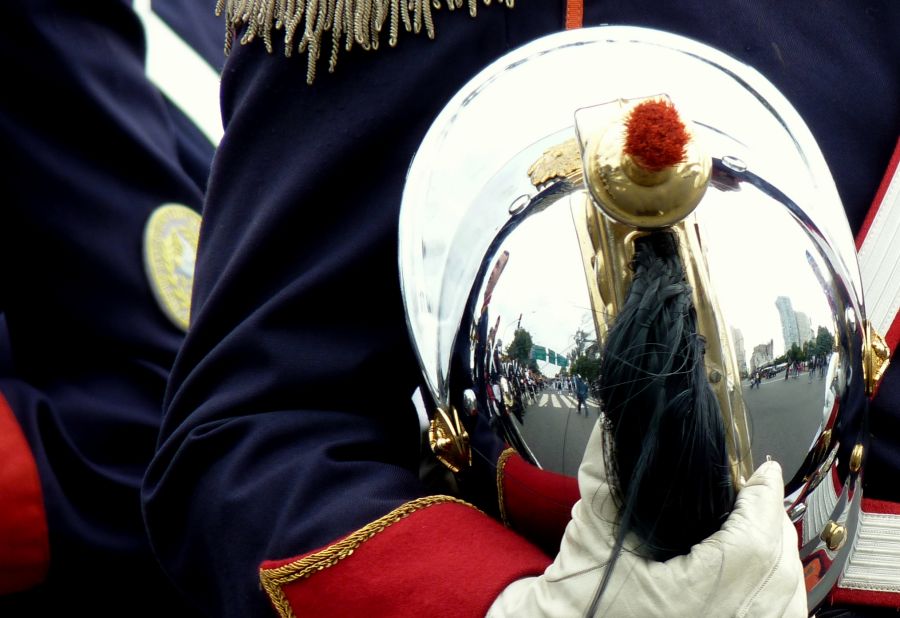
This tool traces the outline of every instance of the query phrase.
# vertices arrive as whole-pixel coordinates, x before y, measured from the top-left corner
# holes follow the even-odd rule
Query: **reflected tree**
[[[598,378],[600,369],[600,358],[590,358],[586,355],[582,354],[573,360],[571,366],[571,375],[581,375],[589,384],[594,382]]]
[[[522,365],[528,366],[533,342],[531,334],[525,328],[517,328],[515,332],[513,340],[507,348],[506,353],[510,360],[517,361]]]
[[[579,328],[573,336],[574,343],[574,347],[570,356],[570,361],[582,356],[583,356],[588,346],[592,341],[587,331]]]
[[[596,341],[589,332],[580,328],[573,334],[574,346],[569,355],[571,375],[580,375],[590,384],[598,378],[600,369],[600,359],[599,348]]]
[[[824,358],[834,349],[834,336],[824,327],[819,325],[815,341],[814,352],[816,355]]]

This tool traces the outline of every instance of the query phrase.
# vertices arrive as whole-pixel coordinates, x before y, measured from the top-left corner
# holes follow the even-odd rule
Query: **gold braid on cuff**
[[[480,511],[477,507],[456,498],[444,495],[436,495],[421,498],[405,503],[384,516],[370,523],[346,537],[322,550],[279,567],[269,569],[261,568],[259,574],[261,584],[282,618],[296,618],[282,587],[296,580],[309,577],[315,573],[333,566],[351,555],[363,543],[393,524],[420,510],[443,503],[454,503],[467,506]]]
[[[498,458],[497,469],[497,478],[496,476],[498,501],[501,519],[504,525],[511,527],[507,516],[504,495],[504,475],[505,467],[510,457],[517,452],[511,447],[504,450]]]

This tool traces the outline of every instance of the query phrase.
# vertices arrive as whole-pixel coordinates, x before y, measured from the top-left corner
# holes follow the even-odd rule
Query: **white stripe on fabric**
[[[223,134],[219,97],[219,75],[205,60],[152,11],[150,0],[135,0],[133,7],[144,27],[147,49],[145,70],[150,81],[202,131],[214,146],[218,146]]]
[[[808,543],[819,535],[831,517],[838,502],[838,495],[830,471],[827,476],[811,491],[806,502],[807,509],[803,517],[803,546]],[[846,508],[844,516],[846,518]]]
[[[859,251],[859,260],[868,318],[878,333],[884,336],[892,325],[900,307],[900,166],[894,172],[887,190]]]
[[[839,582],[839,587],[846,589],[900,593],[900,516],[894,515],[862,512],[860,531],[846,568]]]

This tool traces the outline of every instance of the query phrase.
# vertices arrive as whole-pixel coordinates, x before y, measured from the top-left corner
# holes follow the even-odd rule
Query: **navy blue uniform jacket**
[[[143,226],[155,207],[174,201],[200,210],[214,148],[207,137],[149,81],[145,73],[146,36],[130,1],[78,2],[19,0],[4,4],[5,33],[0,37],[0,58],[6,81],[0,100],[0,144],[4,190],[0,251],[0,308],[9,330],[2,340],[5,361],[0,369],[0,411],[4,473],[13,473],[18,454],[32,459],[33,484],[3,495],[0,511],[34,523],[0,546],[0,592],[19,592],[0,597],[0,616],[39,616],[72,613],[91,615],[179,615],[185,607],[151,553],[141,513],[140,486],[157,441],[165,384],[183,334],[165,317],[151,294],[142,259]],[[187,0],[156,0],[153,10],[214,67],[222,66],[221,25],[209,8]],[[16,563],[16,559],[36,552],[37,561]],[[11,479],[0,474],[0,486]]]

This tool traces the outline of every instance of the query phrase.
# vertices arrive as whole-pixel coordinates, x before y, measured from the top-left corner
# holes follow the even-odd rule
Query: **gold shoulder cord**
[[[366,50],[378,48],[380,35],[385,23],[389,19],[389,45],[394,48],[398,39],[400,21],[407,32],[420,33],[424,24],[427,37],[434,39],[432,11],[442,9],[441,0],[217,0],[216,15],[226,14],[226,27],[225,54],[230,52],[236,32],[245,28],[239,43],[246,44],[261,36],[268,52],[273,53],[272,34],[274,30],[285,30],[285,56],[291,56],[295,45],[299,53],[307,53],[307,83],[311,84],[314,79],[324,33],[331,31],[332,47],[329,60],[329,72],[334,72],[342,36],[344,49],[349,52],[355,42]],[[445,0],[449,10],[460,9],[466,1],[470,16],[476,17],[478,0]],[[515,0],[498,0],[498,2],[512,9]],[[482,0],[487,7],[493,0]],[[300,23],[306,17],[301,31]]]

